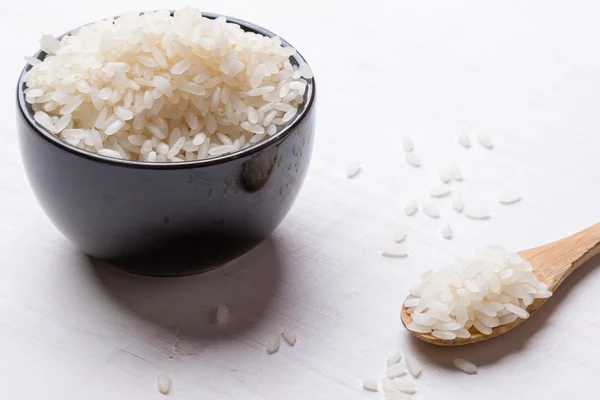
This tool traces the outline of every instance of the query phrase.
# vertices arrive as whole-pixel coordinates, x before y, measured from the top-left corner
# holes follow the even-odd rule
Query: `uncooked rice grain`
[[[454,365],[462,371],[468,374],[476,374],[477,372],[477,368],[474,364],[463,359],[458,358],[453,360]]]
[[[438,176],[440,180],[444,183],[446,183],[450,182],[451,178],[451,175],[449,169],[445,167],[441,167],[439,168],[438,169]]]
[[[441,231],[441,233],[442,237],[449,240],[452,239],[453,233],[452,229],[449,223],[447,222],[442,226]]]
[[[397,227],[393,235],[393,238],[394,242],[399,243],[403,242],[406,238],[407,235],[406,228],[402,227]]]
[[[395,352],[388,357],[386,362],[388,367],[396,364],[399,363],[402,357],[401,353],[398,351]]]
[[[307,64],[293,65],[289,57],[295,53],[293,48],[283,47],[278,37],[268,38],[255,33],[243,31],[239,25],[227,22],[223,16],[213,20],[205,17],[196,8],[186,7],[171,14],[167,11],[123,14],[120,18],[111,18],[82,27],[58,40],[49,35],[41,36],[40,47],[48,54],[42,62],[27,56],[26,61],[33,66],[24,76],[26,101],[31,105],[36,123],[76,147],[105,156],[129,160],[156,162],[175,162],[216,157],[238,151],[274,135],[297,116],[313,74]],[[83,130],[83,135],[62,135],[63,130]]]
[[[296,333],[288,329],[284,329],[282,332],[282,335],[285,341],[291,346],[295,346],[297,340],[297,336]]]
[[[386,393],[390,393],[395,392],[398,390],[397,389],[393,382],[390,378],[386,377],[385,377],[383,378],[382,379],[382,386],[381,384],[382,390]]]
[[[398,391],[409,394],[412,394],[416,393],[416,386],[414,381],[407,377],[401,377],[393,379],[394,384],[398,390]]]
[[[456,337],[456,335],[452,332],[446,331],[442,331],[434,330],[431,335],[439,339],[450,340],[455,339]]]
[[[407,369],[405,364],[401,363],[397,363],[388,367],[386,371],[386,376],[391,379],[399,377],[404,375],[407,373]]]
[[[518,318],[529,318],[528,306],[537,298],[546,298],[552,295],[545,284],[540,282],[533,271],[531,264],[515,253],[509,252],[499,246],[488,246],[476,252],[473,257],[460,259],[455,263],[434,272],[428,272],[423,275],[421,282],[410,290],[410,295],[404,302],[409,305],[408,311],[413,321],[406,326],[412,332],[425,333],[430,329],[432,335],[443,340],[449,340],[457,338],[466,339],[478,331],[485,335],[491,334],[494,328],[514,321]]]
[[[273,333],[268,337],[266,345],[266,350],[268,354],[272,354],[278,351],[280,346],[281,338],[280,340],[281,336],[280,333]]]
[[[450,173],[453,180],[457,181],[461,181],[463,180],[463,176],[462,172],[459,167],[455,164],[451,164],[453,165],[450,165]]]
[[[403,150],[406,152],[412,152],[414,148],[414,146],[413,142],[411,138],[407,136],[403,136],[402,141]]]
[[[378,391],[378,387],[377,382],[373,379],[369,378],[365,378],[364,380],[363,378],[363,389],[369,391],[376,392]]]
[[[461,193],[459,192],[454,192],[452,198],[452,205],[454,209],[455,210],[460,213],[461,212],[462,212],[465,206],[465,202],[463,197]]]
[[[157,385],[158,391],[162,394],[168,394],[170,389],[170,378],[168,374],[166,373],[161,373],[157,378]]]
[[[493,148],[493,144],[491,138],[487,134],[481,133],[478,136],[478,140],[481,146],[487,149],[491,149]]]
[[[437,208],[433,203],[427,201],[422,203],[423,212],[427,215],[432,218],[439,218],[440,214]]]
[[[346,166],[346,177],[349,179],[353,178],[358,175],[361,171],[362,167],[361,163],[358,162],[354,162],[349,164]]]
[[[398,245],[386,245],[388,246],[384,246],[381,252],[382,256],[390,258],[403,258],[407,256],[408,254],[404,248]]]
[[[442,184],[435,187],[430,191],[430,195],[433,197],[443,197],[449,195],[451,192],[451,187],[447,184]]]
[[[216,322],[219,324],[226,324],[229,320],[229,312],[228,308],[225,304],[221,304],[217,307],[216,314]]]
[[[419,207],[417,200],[413,199],[412,199],[408,201],[405,207],[405,211],[406,215],[411,216],[415,214],[418,211]]]
[[[461,146],[463,146],[464,148],[468,148],[472,145],[471,144],[469,137],[466,133],[460,133],[457,138]]]
[[[422,367],[420,362],[413,357],[411,356],[407,356],[405,360],[406,365],[408,370],[414,378],[416,378],[420,375],[422,371]]]
[[[507,205],[515,203],[520,201],[521,197],[519,193],[513,190],[508,190],[500,195],[498,199],[498,201],[502,204]]]
[[[471,206],[467,207],[467,209],[465,213],[466,216],[472,219],[482,220],[491,218],[491,215],[489,211],[481,206],[473,205],[475,206]]]
[[[413,167],[420,167],[420,160],[415,154],[411,152],[407,152],[405,156],[405,159],[407,163]]]

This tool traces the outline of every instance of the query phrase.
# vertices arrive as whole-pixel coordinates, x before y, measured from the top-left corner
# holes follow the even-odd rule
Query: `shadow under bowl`
[[[173,276],[193,274],[217,267],[244,254],[271,234],[291,208],[300,190],[308,168],[314,137],[316,90],[314,80],[310,79],[304,102],[295,118],[275,135],[256,145],[233,154],[204,160],[174,163],[155,163],[120,160],[95,154],[70,145],[47,131],[34,120],[31,108],[24,99],[24,75],[29,69],[29,65],[22,72],[17,89],[17,124],[22,157],[29,180],[37,199],[50,219],[67,238],[86,254],[133,273],[157,276]],[[274,33],[247,22],[228,17],[227,21],[239,24],[244,30],[272,37]],[[297,53],[292,56],[292,62],[299,65],[307,62]],[[46,53],[38,52],[36,56],[42,60]],[[216,14],[203,14],[209,18],[217,18]],[[290,45],[282,40],[284,46]]]

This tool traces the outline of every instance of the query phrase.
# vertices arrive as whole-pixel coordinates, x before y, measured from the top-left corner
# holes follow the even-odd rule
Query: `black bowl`
[[[174,163],[151,163],[120,160],[91,153],[68,144],[47,131],[33,120],[30,106],[25,102],[23,76],[30,67],[26,67],[20,77],[17,90],[17,122],[21,152],[27,174],[36,196],[48,216],[64,235],[86,254],[131,272],[148,275],[182,275],[195,273],[221,265],[240,256],[269,236],[290,210],[299,192],[307,171],[312,149],[315,121],[315,82],[310,80],[302,107],[294,119],[277,134],[254,146],[233,154],[204,160]],[[245,30],[271,37],[274,33],[247,22],[227,17],[228,21],[238,24]],[[297,52],[291,59],[296,64],[307,63]],[[46,53],[40,52],[35,55],[42,60]],[[215,14],[204,14],[210,18],[217,18]]]

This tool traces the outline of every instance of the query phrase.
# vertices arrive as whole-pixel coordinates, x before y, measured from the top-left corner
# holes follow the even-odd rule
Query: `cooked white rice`
[[[538,280],[532,269],[531,264],[523,259],[518,254],[509,252],[498,246],[489,246],[478,251],[472,258],[459,260],[457,263],[441,269],[434,273],[430,272],[424,274],[421,283],[411,289],[409,297],[404,304],[413,321],[407,327],[411,332],[430,333],[439,339],[450,340],[457,338],[469,338],[473,332],[478,331],[487,335],[492,333],[492,329],[520,318],[527,318],[530,314],[525,310],[537,298],[546,298],[552,295],[546,286]]]
[[[50,132],[74,146],[109,157],[138,161],[167,162],[189,161],[219,156],[247,148],[275,134],[296,116],[312,74],[306,63],[296,67],[289,61],[295,50],[283,45],[278,37],[271,38],[245,31],[237,24],[229,23],[222,16],[214,20],[202,16],[199,10],[187,6],[171,16],[168,11],[123,14],[119,18],[103,20],[81,28],[59,40],[45,34],[40,41],[42,49],[48,54],[42,63],[26,58],[33,66],[25,75],[25,99],[32,107],[35,120]]]

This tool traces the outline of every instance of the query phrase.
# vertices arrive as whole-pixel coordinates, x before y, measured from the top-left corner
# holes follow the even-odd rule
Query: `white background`
[[[193,5],[251,21],[278,33],[297,47],[313,67],[318,85],[317,140],[310,171],[298,202],[271,239],[245,257],[218,272],[184,279],[158,280],[130,276],[93,264],[57,231],[40,210],[27,183],[18,152],[14,120],[14,90],[25,54],[34,54],[41,33],[58,34],[92,20],[129,10],[176,8],[186,3],[178,1],[61,1],[22,0],[2,2],[0,100],[4,112],[0,206],[0,391],[5,399],[159,399],[154,380],[162,370],[173,376],[172,399],[300,400],[313,399],[376,399],[381,395],[362,391],[361,381],[364,376],[381,377],[386,357],[397,349],[421,359],[425,367],[414,399],[597,399],[600,394],[600,271],[597,258],[572,276],[532,319],[509,335],[469,348],[445,349],[418,343],[400,326],[399,309],[409,287],[425,272],[485,244],[498,243],[517,251],[563,237],[600,220],[600,53],[598,49],[600,4],[594,1],[447,1],[207,0]],[[454,161],[462,167],[466,180],[453,186],[464,193],[467,203],[488,205],[494,214],[490,221],[473,221],[453,212],[448,199],[438,200],[443,218],[437,222],[421,214],[408,218],[401,212],[409,197],[424,199],[436,181],[434,169]],[[378,253],[398,223],[409,226],[408,259],[383,259]],[[269,333],[287,326],[299,336],[296,347],[283,346],[277,354],[267,357],[263,345]],[[465,151],[454,140],[460,130],[489,133],[496,145],[492,152],[477,146]],[[424,167],[416,170],[405,164],[399,142],[401,135],[411,134]],[[211,309],[221,302],[230,304],[232,323],[223,329],[209,324]],[[505,187],[520,190],[524,201],[509,207],[499,206],[494,199]],[[452,368],[452,358],[461,356],[481,367],[477,376],[464,375]],[[361,160],[365,171],[353,181],[344,177],[345,166]],[[443,219],[450,221],[456,234],[452,241],[444,241],[438,231]]]

